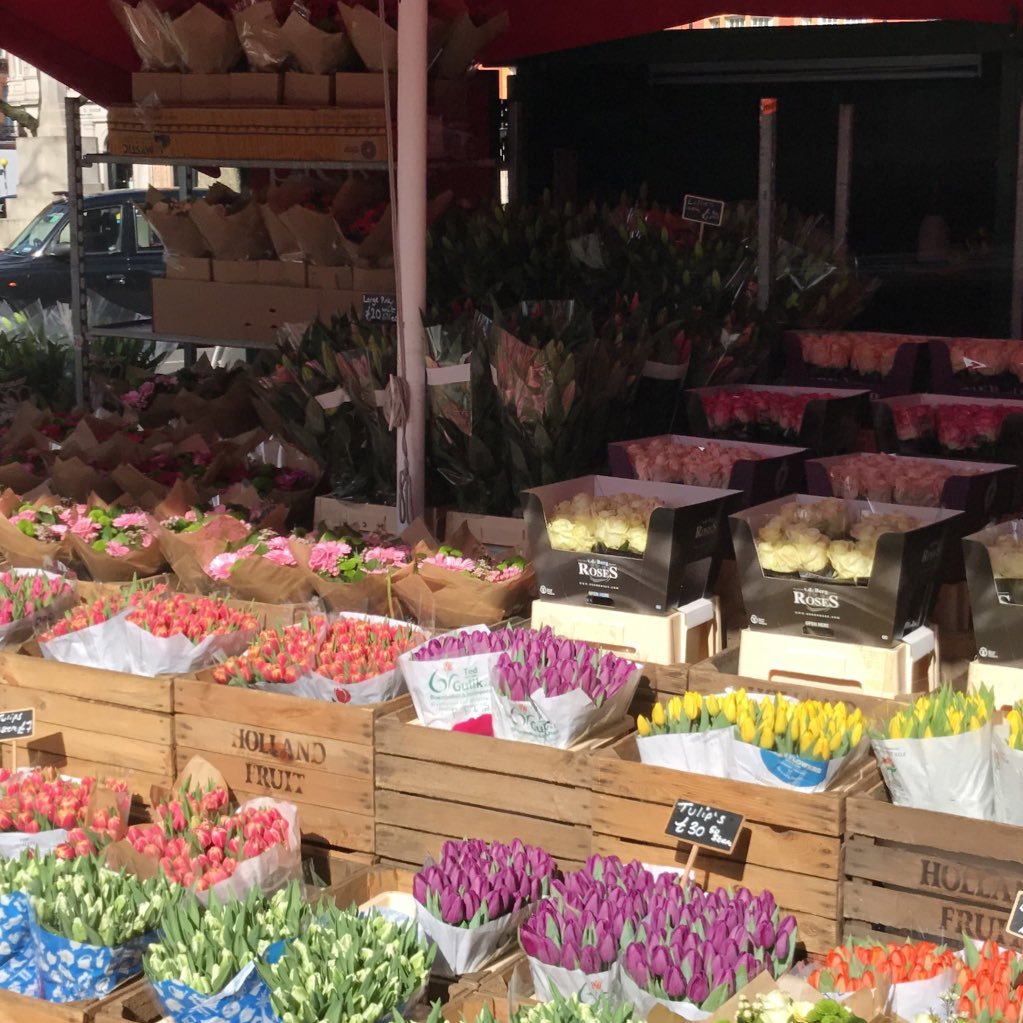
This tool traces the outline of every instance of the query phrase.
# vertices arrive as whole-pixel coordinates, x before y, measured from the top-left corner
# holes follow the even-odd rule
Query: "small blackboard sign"
[[[0,712],[0,742],[33,737],[34,733],[34,709],[28,708]]]
[[[1009,919],[1006,925],[1006,931],[1015,937],[1023,939],[1023,890],[1017,893]]]
[[[684,202],[682,214],[682,218],[708,226],[720,227],[723,221],[725,204],[723,201],[687,194],[684,198]]]
[[[733,850],[744,820],[743,815],[687,800],[677,800],[665,833],[681,842],[687,842],[730,854]]]
[[[367,322],[388,322],[392,323],[397,321],[397,303],[395,295],[378,293],[364,293],[362,297],[363,309],[363,319]]]

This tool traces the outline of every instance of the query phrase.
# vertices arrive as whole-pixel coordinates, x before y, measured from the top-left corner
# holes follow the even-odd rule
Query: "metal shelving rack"
[[[91,328],[88,323],[83,228],[84,211],[83,168],[92,166],[122,164],[169,166],[182,169],[209,166],[214,162],[207,158],[121,156],[109,153],[83,153],[80,117],[81,97],[68,97],[65,102],[68,145],[68,203],[71,210],[70,252],[71,282],[71,313],[75,350],[75,375],[76,399],[80,405],[85,400],[85,375],[90,337],[121,337],[180,345],[185,349],[186,364],[192,361],[196,348],[226,347],[254,351],[272,349],[273,345],[260,342],[164,334],[154,331],[151,321],[137,320]],[[317,161],[230,159],[218,162],[219,166],[247,169],[387,172],[388,161]],[[430,169],[475,168],[497,167],[497,160],[482,159],[430,161]]]

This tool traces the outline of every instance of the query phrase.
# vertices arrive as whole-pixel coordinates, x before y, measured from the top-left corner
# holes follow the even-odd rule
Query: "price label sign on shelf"
[[[1023,891],[1019,891],[1015,899],[1012,910],[1005,928],[1008,933],[1018,938],[1023,939]]]
[[[744,820],[743,815],[687,800],[677,800],[665,832],[669,837],[726,854],[732,854]]]
[[[0,742],[31,738],[34,734],[34,709],[29,708],[0,712]]]
[[[363,319],[367,322],[397,322],[397,307],[396,296],[388,294],[372,293],[363,293],[362,297],[363,309]]]
[[[720,227],[723,221],[725,205],[724,201],[687,194],[684,198],[682,214],[683,219],[693,221],[705,226]]]

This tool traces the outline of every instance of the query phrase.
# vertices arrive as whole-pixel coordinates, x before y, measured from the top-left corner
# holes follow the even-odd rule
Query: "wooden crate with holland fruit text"
[[[35,711],[35,735],[16,743],[17,766],[55,766],[68,775],[126,778],[134,797],[146,804],[152,787],[169,785],[174,779],[174,677],[150,678],[47,660],[38,656],[0,651],[0,710],[31,708]],[[2,743],[3,766],[13,766],[12,743]]]
[[[192,756],[201,755],[221,771],[238,799],[266,796],[293,802],[298,806],[304,839],[371,857],[374,850],[374,749],[381,719],[409,702],[407,697],[377,705],[354,706],[310,700],[295,696],[221,685],[203,679],[179,680],[174,693],[176,761],[180,770]]]
[[[961,945],[962,934],[1023,949],[1023,942],[1004,931],[1017,894],[1023,887],[1023,870],[1020,853],[1023,842],[1023,827],[894,805],[889,800],[883,783],[846,800],[844,913],[845,931],[849,935],[908,936]]]

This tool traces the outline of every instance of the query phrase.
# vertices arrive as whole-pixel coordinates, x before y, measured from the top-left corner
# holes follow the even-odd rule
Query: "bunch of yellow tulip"
[[[959,693],[947,685],[938,690],[919,697],[913,705],[893,715],[887,725],[884,736],[890,739],[915,739],[953,736],[978,730],[990,720],[993,714],[993,695],[990,689],[982,686],[979,692]]]
[[[694,733],[726,728],[735,724],[739,716],[750,702],[744,689],[721,696],[709,695],[688,691],[682,696],[674,696],[665,703],[659,702],[654,705],[650,718],[640,715],[637,719],[637,728],[640,736]]]
[[[1023,750],[1023,701],[1019,701],[1005,714],[1005,719],[1009,727],[1009,732],[1008,743],[1011,749]]]
[[[741,714],[736,723],[738,737],[741,741],[783,754],[794,754],[809,760],[824,762],[844,756],[860,744],[864,731],[864,721],[860,709],[849,710],[843,702],[829,703],[813,700],[792,703],[781,696],[751,702],[745,713]]]

